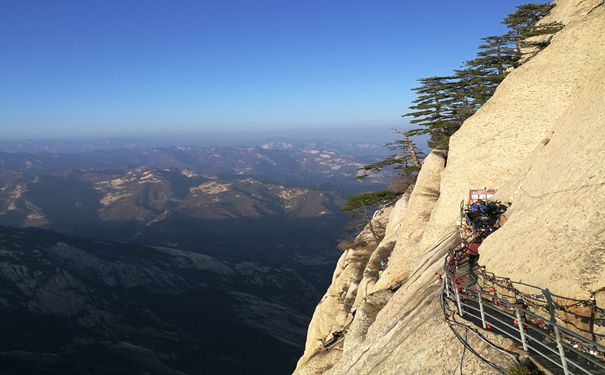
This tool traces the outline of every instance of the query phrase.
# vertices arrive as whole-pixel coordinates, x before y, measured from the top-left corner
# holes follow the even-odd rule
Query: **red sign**
[[[469,192],[469,200],[474,201],[481,199],[482,200],[491,200],[496,193],[496,189],[489,189],[485,188],[483,189],[470,189]]]

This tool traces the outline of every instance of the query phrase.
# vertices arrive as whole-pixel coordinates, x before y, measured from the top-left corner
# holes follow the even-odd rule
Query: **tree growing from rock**
[[[397,176],[399,180],[413,183],[417,174],[421,167],[421,160],[424,155],[417,148],[405,131],[397,130],[392,131],[401,137],[392,142],[384,145],[389,149],[397,153],[390,155],[384,159],[376,162],[368,164],[357,169],[364,173],[359,175],[355,178],[363,179],[372,174],[377,173],[385,169],[390,168],[399,172]]]
[[[533,37],[552,34],[560,30],[564,26],[556,22],[537,24],[541,19],[549,13],[553,6],[552,4],[524,4],[518,6],[515,12],[508,15],[502,22],[510,30],[503,35],[485,37],[479,46],[476,57],[464,63],[463,69],[455,70],[453,76],[435,76],[419,79],[419,86],[413,89],[416,93],[416,98],[409,107],[410,111],[401,116],[410,118],[410,123],[419,126],[407,132],[406,135],[430,134],[430,138],[428,144],[430,148],[447,150],[449,146],[449,139],[460,127],[464,121],[475,113],[494,93],[497,87],[511,70],[521,64],[524,50],[532,46],[534,54],[549,44],[549,39]]]
[[[514,57],[517,63],[523,58],[523,48],[533,47],[539,50],[547,46],[549,42],[547,39],[537,40],[530,39],[537,36],[553,34],[561,30],[564,25],[558,22],[542,23],[537,23],[544,17],[549,14],[550,10],[554,7],[554,4],[546,3],[529,3],[517,6],[516,11],[506,16],[502,22],[510,31],[505,35],[514,46]]]
[[[377,192],[371,192],[358,194],[348,198],[346,203],[342,210],[346,212],[350,212],[353,217],[363,217],[367,222],[370,230],[374,238],[378,241],[379,237],[374,228],[371,219],[374,212],[382,207],[396,201],[400,195],[390,191],[379,191]]]
[[[492,96],[497,87],[506,75],[509,68],[513,67],[515,63],[514,50],[511,46],[509,39],[505,36],[489,36],[482,39],[483,43],[478,48],[477,57],[464,63],[464,69],[456,71],[456,76],[458,79],[458,85],[455,89],[457,95],[463,97],[472,104],[474,111],[470,112],[471,115]]]
[[[396,131],[402,138],[390,143],[388,147],[399,152],[380,161],[363,166],[359,170],[365,172],[374,173],[390,168],[400,170],[400,180],[405,188],[399,189],[399,194],[414,182],[420,167],[419,159],[409,138],[416,135],[430,135],[428,145],[433,149],[448,150],[450,138],[470,116],[492,97],[497,87],[511,70],[519,66],[523,61],[524,49],[533,48],[534,54],[548,45],[549,39],[535,37],[556,33],[564,26],[558,22],[544,23],[537,23],[553,9],[553,4],[530,4],[519,5],[515,11],[503,19],[502,23],[508,27],[508,32],[502,35],[483,37],[475,58],[465,62],[462,67],[449,76],[434,76],[418,79],[419,85],[413,89],[416,93],[416,97],[403,117],[410,117],[409,123],[418,126],[406,132]],[[380,206],[397,199],[398,195],[392,191],[369,192],[350,197],[343,210],[350,212],[355,216],[364,216],[369,223],[370,229],[376,238],[370,215]],[[369,175],[365,173],[357,177],[361,179]]]
[[[446,149],[450,136],[459,128],[461,124],[457,116],[456,105],[458,99],[456,95],[455,87],[456,77],[444,76],[435,76],[418,79],[420,85],[412,90],[416,91],[417,96],[410,107],[411,111],[401,116],[411,118],[410,123],[420,127],[406,132],[406,136],[411,136],[423,134],[429,134],[430,136],[428,143],[429,147],[437,149]]]

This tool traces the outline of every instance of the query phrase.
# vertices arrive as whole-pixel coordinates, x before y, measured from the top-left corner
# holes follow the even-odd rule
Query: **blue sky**
[[[400,116],[412,98],[411,89],[419,77],[446,73],[473,56],[480,37],[504,32],[500,20],[522,1],[450,0],[428,1],[382,0],[378,1],[332,0],[103,0],[0,0],[0,138],[87,136],[138,136],[176,133],[262,131],[272,130],[375,127],[379,131],[406,124]]]

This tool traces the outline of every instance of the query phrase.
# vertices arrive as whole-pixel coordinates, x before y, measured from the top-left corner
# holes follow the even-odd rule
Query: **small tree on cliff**
[[[342,210],[351,213],[353,217],[363,217],[368,222],[368,226],[374,238],[378,241],[379,237],[375,230],[371,221],[372,216],[375,211],[383,206],[393,202],[398,199],[399,195],[390,191],[381,191],[377,192],[371,192],[358,194],[349,198]]]
[[[464,121],[475,113],[494,93],[497,87],[512,67],[518,66],[521,62],[523,48],[530,47],[543,48],[549,43],[543,39],[531,41],[526,38],[555,33],[564,26],[559,23],[536,23],[552,10],[552,4],[524,4],[517,7],[516,11],[507,16],[502,22],[510,29],[508,33],[498,36],[490,36],[483,38],[475,58],[465,62],[463,69],[455,70],[454,76],[437,76],[419,79],[420,85],[413,89],[417,95],[410,108],[410,112],[401,116],[411,118],[410,123],[420,127],[409,131],[405,135],[430,134],[430,139],[428,144],[430,148],[447,150],[450,136],[457,131]]]
[[[433,76],[419,79],[420,85],[413,89],[418,95],[409,108],[412,110],[401,117],[411,117],[410,124],[414,124],[420,126],[405,133],[409,136],[424,134],[429,134],[430,138],[428,142],[429,147],[436,149],[447,149],[450,136],[460,127],[461,123],[458,118],[456,110],[456,103],[460,100],[456,96],[455,85],[456,77]]]
[[[374,173],[380,172],[387,168],[391,168],[398,171],[397,180],[407,187],[414,182],[417,175],[421,167],[421,160],[424,155],[417,148],[405,131],[397,130],[393,132],[401,137],[394,141],[385,145],[389,149],[397,153],[390,155],[386,158],[377,162],[368,164],[357,169],[363,173],[357,176],[358,179],[363,179]],[[396,190],[405,190],[405,188],[400,188]]]
[[[459,81],[456,91],[457,96],[465,96],[475,109],[475,111],[491,97],[500,83],[505,78],[508,69],[515,64],[514,50],[511,46],[507,37],[503,36],[490,36],[482,38],[483,42],[479,47],[475,58],[464,63],[465,69],[456,71],[456,75]]]
[[[401,138],[385,145],[389,149],[398,152],[380,161],[362,166],[357,170],[364,173],[356,177],[358,179],[363,179],[374,173],[377,173],[388,168],[399,171],[399,173],[394,181],[389,184],[390,191],[383,191],[364,193],[359,194],[349,197],[345,205],[342,210],[346,212],[351,212],[353,217],[363,217],[368,224],[368,226],[374,237],[378,240],[378,237],[371,221],[371,215],[380,207],[393,202],[414,182],[421,167],[421,160],[424,155],[418,151],[414,144],[404,131],[394,130]]]
[[[467,61],[465,65],[472,68],[476,68],[487,71],[494,75],[501,77],[505,75],[508,68],[512,66],[514,60],[513,56],[514,50],[511,45],[508,37],[504,35],[505,36],[490,36],[482,38],[483,43],[479,45],[477,55],[474,59]]]
[[[508,27],[509,32],[505,35],[514,46],[514,58],[517,63],[522,57],[522,48],[534,47],[540,49],[544,48],[548,45],[548,41],[533,41],[528,39],[536,36],[552,34],[561,30],[564,25],[559,22],[554,22],[537,24],[544,16],[548,15],[554,4],[546,3],[542,4],[538,3],[529,3],[517,6],[516,11],[505,17],[502,23]]]

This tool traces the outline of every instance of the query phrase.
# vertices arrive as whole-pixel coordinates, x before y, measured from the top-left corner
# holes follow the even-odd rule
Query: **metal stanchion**
[[[554,330],[555,336],[563,370],[565,375],[570,375],[567,362],[559,328],[556,323],[556,320],[554,304],[551,293],[548,289],[544,289],[543,293],[547,301],[548,308],[550,316],[550,321],[552,326]]]
[[[523,323],[521,319],[521,309],[518,307],[516,307],[515,310],[519,330],[524,351],[528,351],[524,329]]]
[[[455,287],[458,285],[453,285],[457,304],[460,316],[463,317],[463,312],[461,303],[459,293],[458,288]]]
[[[553,325],[554,330],[557,344],[561,361],[564,372],[565,375],[569,375],[570,373],[568,369],[568,366],[567,361],[565,357],[565,353],[564,348],[562,344],[561,337],[559,329],[557,325]]]
[[[480,310],[480,314],[482,322],[483,329],[485,329],[487,328],[484,311],[484,307],[482,301],[481,289],[477,293]]]

